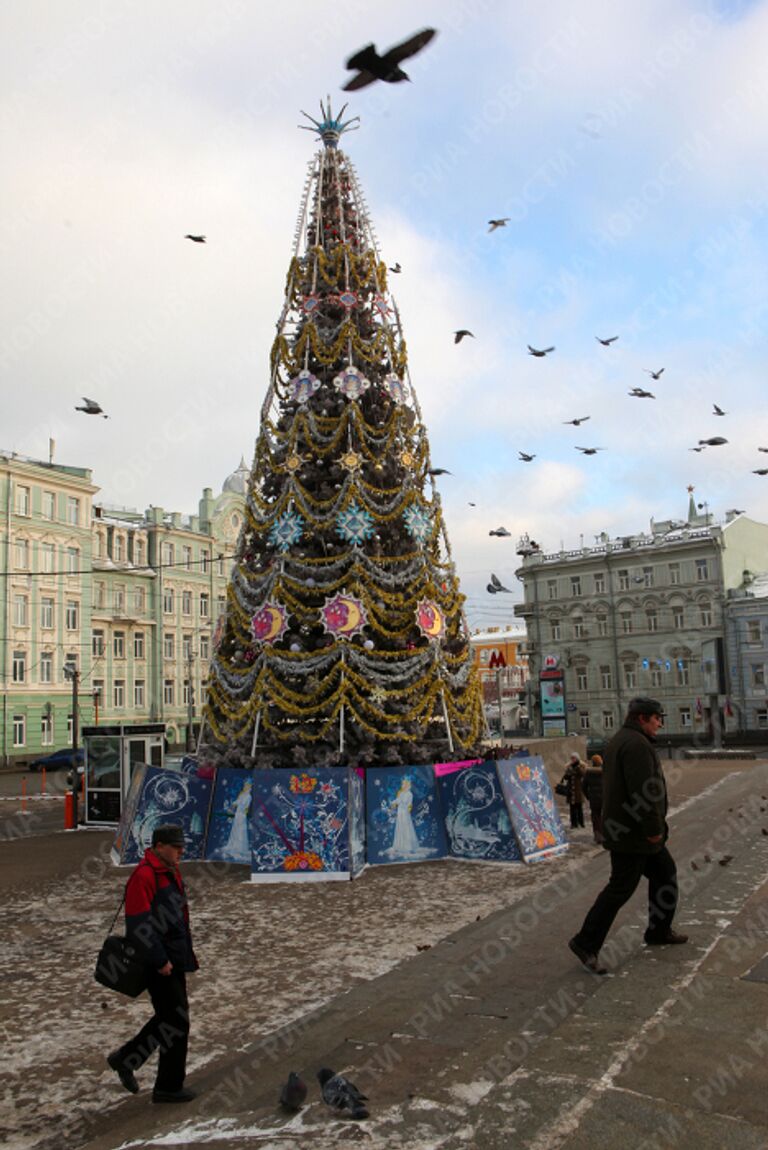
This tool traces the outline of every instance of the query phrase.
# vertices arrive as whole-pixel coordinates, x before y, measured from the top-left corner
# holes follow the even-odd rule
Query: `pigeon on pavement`
[[[295,1071],[291,1071],[286,1082],[283,1086],[280,1093],[279,1100],[280,1104],[287,1109],[293,1111],[298,1111],[306,1100],[308,1089],[306,1084]]]
[[[346,1077],[327,1068],[322,1068],[317,1075],[320,1085],[324,1102],[335,1110],[348,1110],[354,1119],[363,1119],[368,1117],[369,1113],[363,1103],[368,1099]]]
[[[344,91],[356,91],[379,80],[389,83],[396,83],[409,80],[409,76],[399,67],[400,63],[422,50],[436,36],[436,29],[426,28],[411,37],[387,50],[383,55],[379,55],[374,44],[370,44],[356,53],[347,60],[345,65],[348,70],[357,70],[358,74],[342,86]]]

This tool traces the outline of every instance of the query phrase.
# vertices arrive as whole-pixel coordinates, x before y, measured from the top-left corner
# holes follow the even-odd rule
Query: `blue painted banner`
[[[568,851],[568,842],[557,810],[552,791],[542,760],[538,755],[527,758],[517,758],[497,762],[497,769],[515,835],[523,857],[526,862],[536,861]]]
[[[433,766],[414,766],[410,767],[368,768],[366,775],[367,799],[367,860],[373,864],[410,862],[442,857],[448,852]]]

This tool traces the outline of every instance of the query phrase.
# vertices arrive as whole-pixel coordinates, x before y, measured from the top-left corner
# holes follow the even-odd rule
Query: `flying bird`
[[[768,453],[768,447],[762,447],[762,446],[757,448],[758,452]]]
[[[591,418],[589,415],[584,417],[580,417],[567,421],[562,421],[566,425],[572,425],[576,427],[580,426],[584,422]]]
[[[530,454],[519,450],[519,460],[525,462],[531,462],[536,458],[535,454]]]
[[[761,468],[763,469],[757,469],[753,470],[754,474],[762,476],[768,475],[768,468]]]
[[[102,415],[104,419],[109,418],[103,411],[99,403],[91,399],[83,397],[83,402],[84,406],[75,406],[75,410],[84,412],[85,414],[92,415]]]
[[[389,267],[389,271],[395,274],[399,274],[402,272],[402,268],[399,262],[396,262],[394,266]]]
[[[454,340],[455,344],[459,344],[464,338],[468,336],[474,338],[474,334],[470,331],[466,329],[460,329],[454,332]]]
[[[469,503],[468,501],[468,506],[472,507],[476,507],[476,503],[470,501]]]
[[[291,1071],[286,1082],[282,1087],[279,1098],[279,1103],[288,1110],[293,1111],[298,1111],[306,1100],[308,1089],[306,1084],[295,1071]]]
[[[716,404],[713,403],[713,414],[717,416],[725,416],[727,413]]]
[[[363,1119],[368,1117],[369,1113],[363,1103],[368,1099],[346,1078],[340,1074],[336,1074],[328,1068],[323,1068],[316,1073],[321,1089],[323,1100],[327,1105],[337,1110],[348,1110],[354,1119]]]
[[[724,445],[728,443],[727,439],[718,436],[698,441],[700,446],[713,446]]]
[[[604,449],[600,447],[584,447],[576,446],[575,449],[581,452],[586,455],[594,455],[599,451]]]
[[[654,394],[646,390],[639,388],[634,388],[628,393],[631,397],[642,398],[650,398],[654,399],[656,398]]]
[[[501,227],[505,227],[510,218],[508,217],[488,220],[489,226],[488,231],[492,232]]]
[[[506,593],[511,593],[509,589],[505,587],[494,573],[491,573],[490,578],[491,582],[488,586],[493,588],[493,593],[503,592]]]
[[[489,531],[489,536],[508,537],[512,534],[505,528],[506,527],[501,526],[497,529]]]
[[[655,381],[659,380],[665,369],[663,367],[657,371],[654,371],[650,369],[643,369],[646,373],[650,374]]]
[[[615,336],[604,339],[600,337],[595,337],[598,342],[602,345],[607,347],[617,340],[618,340],[619,336]]]
[[[436,29],[426,28],[413,36],[388,50],[383,55],[379,55],[373,42],[347,59],[345,67],[349,70],[357,70],[359,73],[342,86],[344,91],[354,91],[365,87],[378,80],[390,83],[397,83],[411,79],[400,67],[400,63],[422,50],[436,36]]]
[[[452,476],[452,474],[449,470],[437,467],[439,468],[430,468],[427,473],[431,476],[438,476],[447,474]]]
[[[206,243],[206,236],[200,235],[187,234],[184,238],[186,238],[196,243]]]
[[[549,347],[545,349],[538,349],[534,348],[530,345],[527,345],[529,354],[538,357],[543,357],[555,350],[554,346]]]
[[[698,452],[696,453],[702,452],[705,448],[703,445],[701,446],[697,446],[689,448],[688,450],[694,452]]]

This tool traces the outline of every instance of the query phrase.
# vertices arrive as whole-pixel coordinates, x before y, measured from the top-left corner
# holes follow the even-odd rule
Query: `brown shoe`
[[[645,944],[650,946],[657,945],[680,945],[688,942],[689,936],[670,929],[665,933],[658,935],[646,932],[644,936]]]
[[[586,950],[578,944],[574,937],[568,943],[569,948],[584,966],[592,973],[598,975],[603,975],[607,974],[607,969],[600,966],[598,956]]]

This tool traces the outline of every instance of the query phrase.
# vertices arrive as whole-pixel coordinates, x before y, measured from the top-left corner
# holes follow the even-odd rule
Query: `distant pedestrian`
[[[182,1103],[190,1101],[196,1096],[194,1091],[184,1088],[189,1028],[186,974],[199,969],[192,945],[186,894],[178,867],[184,848],[184,835],[181,826],[163,824],[153,831],[152,844],[127,881],[125,906],[126,934],[146,957],[148,972],[148,989],[155,1013],[135,1037],[109,1055],[107,1061],[127,1090],[137,1094],[139,1087],[135,1073],[156,1049],[160,1051],[152,1101],[158,1103]]]
[[[569,806],[571,828],[584,827],[583,801],[584,797],[582,784],[586,768],[579,755],[574,752],[571,757],[561,781],[566,788],[566,800]]]
[[[591,821],[595,843],[602,844],[603,840],[602,827],[603,781],[603,760],[600,755],[596,754],[591,757],[587,766],[582,785],[583,793],[589,804]]]
[[[599,963],[599,952],[618,912],[633,894],[643,877],[648,878],[648,924],[643,938],[647,945],[686,944],[688,937],[673,930],[672,925],[678,903],[678,889],[675,863],[667,847],[667,791],[660,759],[655,747],[655,737],[663,722],[663,708],[657,700],[640,697],[631,699],[624,724],[606,747],[604,765],[603,834],[605,848],[610,851],[611,871],[609,882],[599,894],[578,932],[569,942],[570,949],[590,971],[601,974],[606,973]]]

